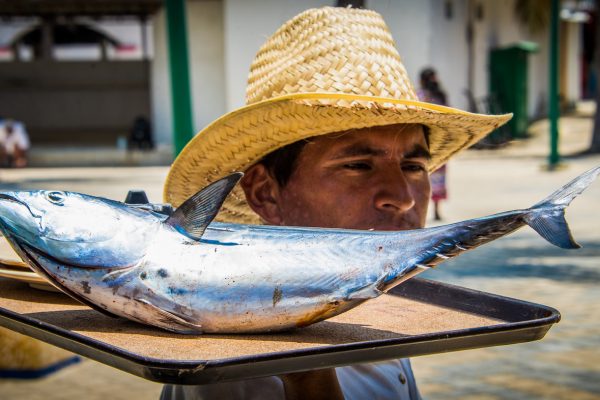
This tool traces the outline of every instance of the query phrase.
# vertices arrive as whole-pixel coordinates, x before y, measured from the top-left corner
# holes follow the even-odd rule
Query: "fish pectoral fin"
[[[181,233],[195,240],[200,240],[206,228],[216,216],[225,199],[244,174],[240,172],[236,172],[221,179],[211,184],[192,196],[187,200],[168,218],[164,222],[174,228]]]
[[[152,316],[152,320],[157,321],[162,323],[161,327],[164,329],[181,334],[203,334],[201,325],[195,324],[184,319],[183,317],[162,309],[154,305],[150,302],[144,299],[135,299],[136,302],[141,304],[145,311],[150,313]]]

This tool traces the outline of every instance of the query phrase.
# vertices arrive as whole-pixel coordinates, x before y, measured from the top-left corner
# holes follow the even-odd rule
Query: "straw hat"
[[[197,134],[182,151],[173,164],[165,183],[164,199],[176,207],[204,186],[235,171],[243,171],[276,149],[305,138],[353,129],[402,123],[416,123],[428,126],[430,131],[431,171],[440,166],[452,155],[470,146],[510,119],[512,115],[487,116],[418,101],[388,28],[380,15],[374,11],[346,8],[325,7],[305,11],[284,24],[260,49],[250,68],[246,97],[247,105],[222,116]],[[216,220],[243,223],[259,223],[259,218],[247,205],[243,191],[238,184],[224,204]]]

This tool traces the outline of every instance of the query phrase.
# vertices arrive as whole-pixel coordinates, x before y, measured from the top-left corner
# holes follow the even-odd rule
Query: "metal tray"
[[[552,325],[560,320],[560,312],[550,307],[428,280],[414,278],[397,287],[391,292],[332,319],[285,333],[253,335],[211,335],[189,336],[173,334],[122,319],[107,317],[61,294],[35,290],[20,282],[0,278],[0,325],[141,377],[162,383],[199,384],[228,381],[322,368],[523,342],[541,339]]]

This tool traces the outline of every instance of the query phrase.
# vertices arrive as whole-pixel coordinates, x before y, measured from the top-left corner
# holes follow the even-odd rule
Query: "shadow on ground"
[[[580,283],[595,283],[600,282],[600,242],[581,242],[582,248],[574,250],[567,250],[554,247],[541,240],[535,240],[527,241],[527,246],[523,246],[523,238],[504,238],[501,242],[493,243],[453,259],[422,275],[427,278],[437,280],[454,282],[459,278],[541,278],[563,282]]]

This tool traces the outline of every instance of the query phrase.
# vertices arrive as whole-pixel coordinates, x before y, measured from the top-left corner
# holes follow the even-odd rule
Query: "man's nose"
[[[415,206],[415,200],[409,182],[401,170],[397,172],[389,171],[381,176],[379,180],[375,183],[377,185],[374,200],[375,208],[381,211],[388,212],[405,212],[411,209]]]

